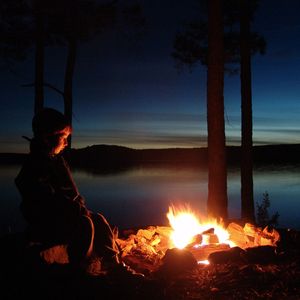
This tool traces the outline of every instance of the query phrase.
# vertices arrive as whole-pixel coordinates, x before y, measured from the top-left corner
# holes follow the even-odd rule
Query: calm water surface
[[[207,188],[207,170],[202,169],[167,167],[143,167],[118,173],[104,174],[94,174],[83,171],[74,171],[73,175],[81,193],[86,199],[87,205],[91,210],[103,213],[112,225],[123,228],[139,227],[149,225],[163,225],[168,223],[166,216],[169,207],[172,203],[177,206],[187,204],[199,214],[205,216],[206,210]],[[300,229],[300,166],[271,166],[254,169],[254,193],[255,201],[262,201],[263,193],[268,191],[271,203],[269,213],[272,214],[278,211],[280,215],[279,220],[279,226]],[[1,200],[0,205],[1,233],[10,231],[15,232],[23,229],[24,223],[19,211],[20,197],[13,182],[21,166],[0,166],[0,184]],[[234,218],[240,218],[240,177],[239,170],[230,169],[228,175],[229,217]]]

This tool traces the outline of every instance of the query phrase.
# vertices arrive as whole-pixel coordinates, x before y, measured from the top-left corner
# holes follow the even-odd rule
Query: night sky
[[[93,41],[80,45],[75,73],[74,90],[73,147],[78,148],[96,144],[112,144],[138,148],[195,147],[206,146],[206,68],[200,65],[191,72],[186,68],[178,70],[171,55],[175,33],[182,28],[181,23],[196,12],[189,4],[194,1],[152,0],[142,1],[147,24],[145,36],[135,43],[130,42],[119,33],[112,32],[96,37]],[[253,56],[252,63],[253,122],[253,139],[255,144],[300,143],[300,17],[300,0],[262,0],[252,28],[264,36],[267,42],[266,54]],[[34,89],[20,86],[33,82],[34,74],[33,58],[31,54],[25,62],[16,64],[11,70],[0,69],[1,87],[0,118],[0,152],[28,152],[28,143],[21,136],[31,136],[31,121],[33,114]],[[225,99],[226,136],[228,145],[240,145],[240,84],[238,75],[232,76],[227,75],[225,79],[224,93]],[[64,48],[50,47],[46,51],[46,81],[62,89],[66,54]],[[45,105],[63,111],[63,98],[53,91],[45,88]]]

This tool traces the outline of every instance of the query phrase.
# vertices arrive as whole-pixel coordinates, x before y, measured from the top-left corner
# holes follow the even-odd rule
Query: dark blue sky
[[[179,72],[175,67],[175,62],[170,55],[176,30],[180,30],[180,23],[196,11],[188,5],[194,1],[150,0],[143,0],[147,26],[146,35],[137,44],[132,44],[118,33],[112,33],[97,38],[92,42],[80,45],[74,83],[74,120],[73,147],[77,148],[95,144],[115,144],[137,148],[188,147],[206,146],[206,69],[200,66],[191,72],[187,68]],[[253,113],[254,144],[300,143],[300,100],[300,0],[263,0],[252,27],[265,37],[267,42],[267,50],[264,56],[255,56],[252,61]],[[34,69],[32,56],[27,61],[14,67],[14,73],[0,69],[1,87],[0,120],[0,152],[28,152],[28,143],[20,137],[24,135],[31,136],[31,120],[33,113],[33,89],[21,87],[22,84],[33,83]],[[228,144],[238,145],[240,140],[240,89],[239,76],[226,76],[225,84],[226,135]],[[46,81],[62,89],[65,58],[65,52],[60,48],[47,48],[46,65]],[[46,90],[45,105],[63,110],[62,97],[51,90]]]

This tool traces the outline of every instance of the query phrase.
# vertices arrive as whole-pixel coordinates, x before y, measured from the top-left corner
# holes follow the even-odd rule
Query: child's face
[[[64,129],[56,135],[55,136],[56,139],[54,147],[52,149],[52,154],[56,155],[62,152],[64,149],[68,144],[68,138],[71,133],[71,128],[69,127],[67,127]]]

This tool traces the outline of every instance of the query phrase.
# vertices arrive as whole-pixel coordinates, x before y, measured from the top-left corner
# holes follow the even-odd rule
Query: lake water
[[[187,204],[200,215],[205,215],[207,194],[207,170],[196,168],[164,167],[141,167],[117,173],[101,174],[95,174],[80,170],[74,171],[73,175],[81,193],[86,199],[87,206],[92,210],[103,213],[112,225],[122,228],[142,227],[149,225],[168,225],[166,214],[171,203],[176,206]],[[268,192],[271,203],[269,214],[271,215],[277,211],[280,215],[278,220],[280,227],[288,227],[300,230],[300,165],[292,166],[271,166],[254,169],[254,200],[260,202],[263,197],[263,193]],[[14,179],[21,166],[0,166],[0,184],[1,200],[0,205],[1,233],[18,231],[24,229],[24,221],[21,216],[19,210],[20,197],[14,183]],[[228,173],[228,188],[229,214],[230,218],[240,218],[240,175],[238,169],[230,169]]]

